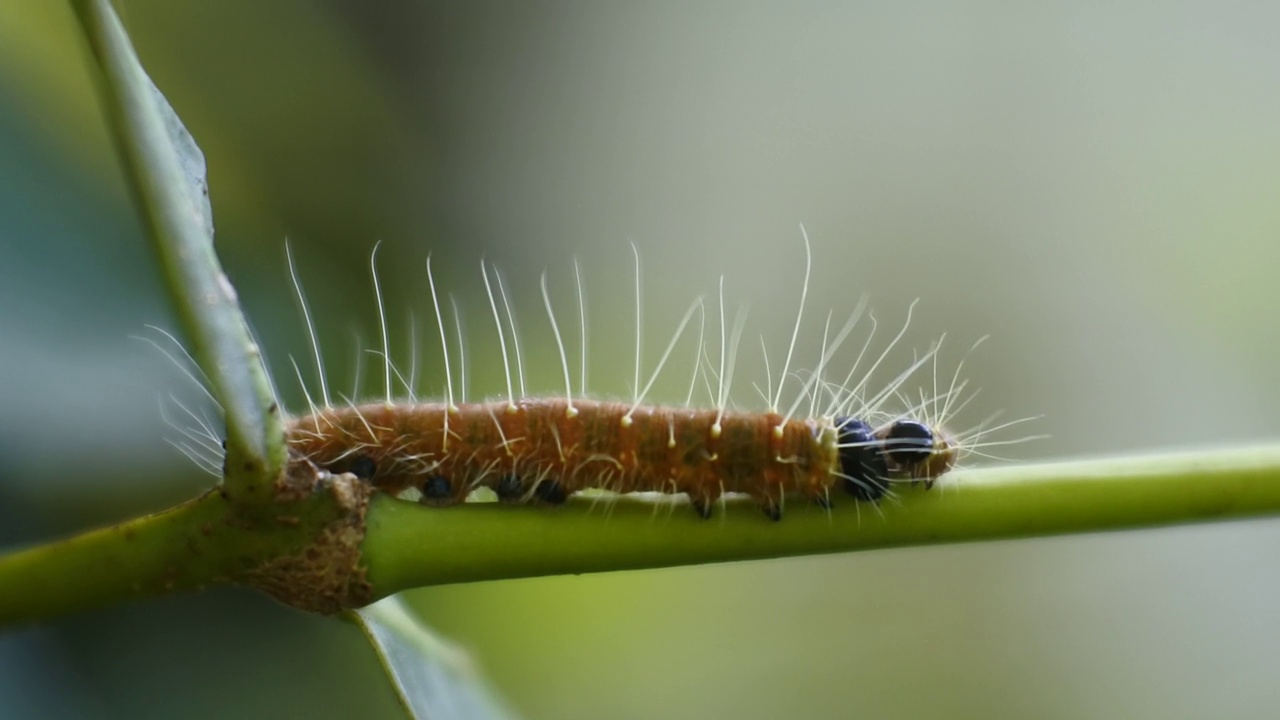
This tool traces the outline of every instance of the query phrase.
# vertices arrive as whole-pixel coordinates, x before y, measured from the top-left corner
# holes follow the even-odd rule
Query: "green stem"
[[[190,342],[192,354],[209,380],[212,394],[221,402],[227,424],[226,486],[229,492],[248,501],[267,501],[265,487],[279,475],[286,459],[283,426],[256,344],[252,342],[231,284],[223,273],[214,251],[212,218],[205,181],[204,158],[179,119],[142,68],[126,34],[108,0],[72,0],[72,5],[83,27],[91,51],[100,68],[105,110],[141,211],[147,223],[175,307]]]
[[[850,551],[887,547],[1040,536],[1232,519],[1280,513],[1280,444],[1259,448],[1133,457],[956,472],[932,490],[909,489],[877,510],[848,500],[829,512],[793,502],[780,522],[771,522],[748,501],[732,501],[711,521],[700,520],[684,503],[626,498],[610,502],[576,499],[560,509],[475,503],[437,510],[377,494],[369,505],[359,563],[373,589],[369,600],[416,586],[543,575],[621,570]],[[172,509],[63,541],[0,557],[0,626],[59,615],[111,603],[230,582],[262,583],[262,568],[286,557],[311,558],[322,531],[350,515],[348,494],[316,491],[293,503],[268,507],[240,506],[216,491]],[[311,574],[282,574],[298,591]]]
[[[323,492],[288,506],[262,507],[239,507],[223,493],[215,490],[176,507],[63,540],[0,556],[0,627],[54,617],[116,603],[229,583],[259,584],[264,577],[263,568],[282,558],[305,555],[323,529],[343,512],[331,495]]]
[[[375,598],[417,586],[503,578],[619,570],[916,545],[1077,533],[1193,522],[1218,521],[1280,512],[1280,445],[1260,448],[1033,465],[957,472],[928,493],[920,488],[903,491],[900,504],[885,503],[877,510],[848,500],[828,513],[814,506],[789,505],[781,522],[770,522],[749,502],[728,502],[725,512],[708,521],[699,520],[687,506],[667,507],[649,501],[625,499],[609,504],[578,499],[559,509],[474,504],[437,510],[377,496],[369,509],[363,552]]]
[[[222,533],[228,503],[214,492],[168,510],[50,544],[0,557],[0,624],[16,623],[60,615],[121,601],[193,589],[219,582],[225,574],[218,561],[225,552],[211,553],[210,541]]]

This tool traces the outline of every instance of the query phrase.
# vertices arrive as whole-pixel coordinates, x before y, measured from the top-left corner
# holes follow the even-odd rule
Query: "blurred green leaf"
[[[518,717],[486,684],[468,655],[432,631],[412,614],[397,594],[352,613],[376,648],[385,670],[394,683],[402,703],[411,716],[420,720],[513,720]]]
[[[177,115],[142,67],[127,35],[108,0],[77,0],[73,5],[102,74],[103,99],[114,134],[165,274],[171,297],[192,346],[192,354],[209,380],[212,394],[220,402],[227,428],[226,483],[228,491],[267,500],[263,487],[277,476],[285,460],[283,428],[279,409],[271,392],[256,343],[251,338],[232,286],[223,273],[213,247],[213,224],[203,155]]]

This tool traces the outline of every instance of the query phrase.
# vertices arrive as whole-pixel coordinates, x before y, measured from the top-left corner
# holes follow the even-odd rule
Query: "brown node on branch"
[[[370,496],[377,491],[351,473],[332,474],[299,457],[292,457],[285,472],[276,482],[274,487],[277,503],[294,504],[313,499],[326,505],[326,514],[333,516],[295,553],[273,557],[247,573],[243,580],[283,603],[299,609],[322,614],[331,614],[367,604],[372,600],[372,589],[366,577],[366,570],[360,563],[360,547],[365,535],[367,510]]]

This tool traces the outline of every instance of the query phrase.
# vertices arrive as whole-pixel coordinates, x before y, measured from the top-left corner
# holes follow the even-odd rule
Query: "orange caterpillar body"
[[[713,503],[727,492],[750,495],[770,518],[780,519],[785,495],[797,496],[829,508],[831,487],[839,483],[859,500],[876,500],[886,492],[891,477],[931,482],[954,464],[956,450],[943,434],[914,421],[898,421],[875,431],[858,419],[784,419],[780,414],[632,405],[623,403],[560,398],[462,404],[450,409],[446,403],[395,405],[381,403],[326,409],[291,421],[288,432],[290,451],[333,472],[350,472],[393,494],[416,487],[427,505],[448,505],[463,501],[475,488],[489,487],[504,501],[557,504],[579,490],[600,489],[620,493],[643,492],[686,493],[700,516],[709,517]]]

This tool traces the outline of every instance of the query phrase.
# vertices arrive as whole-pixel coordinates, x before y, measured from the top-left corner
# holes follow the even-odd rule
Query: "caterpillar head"
[[[943,431],[916,420],[902,419],[882,428],[875,433],[882,443],[882,452],[890,476],[909,478],[913,481],[923,481],[926,488],[932,487],[935,480],[954,466],[958,453],[958,444]]]
[[[935,480],[954,466],[959,449],[957,444],[949,435],[920,421],[904,419],[875,430],[863,420],[850,417],[836,419],[839,454],[839,483],[846,492],[861,501],[875,501],[886,494],[893,479],[907,479],[924,482],[928,489]]]

